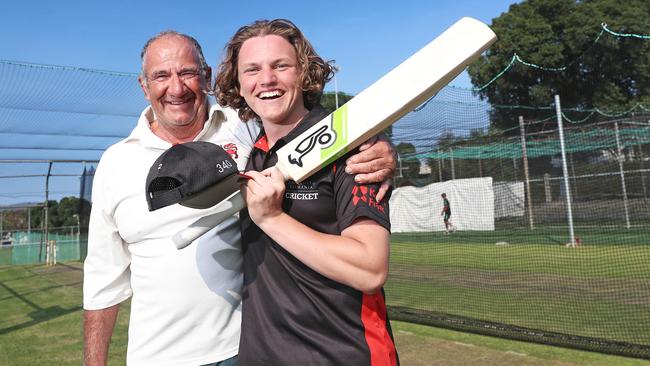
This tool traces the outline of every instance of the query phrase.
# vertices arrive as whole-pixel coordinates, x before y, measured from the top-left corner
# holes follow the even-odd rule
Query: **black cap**
[[[175,145],[164,152],[154,163],[151,167],[146,182],[146,193],[148,206],[150,211],[178,203],[188,207],[202,209],[212,207],[235,192],[239,190],[239,175],[236,163],[224,149],[217,145],[208,142],[194,141]]]

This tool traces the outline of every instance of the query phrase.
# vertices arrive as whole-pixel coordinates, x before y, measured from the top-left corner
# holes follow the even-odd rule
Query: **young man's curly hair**
[[[273,20],[258,20],[249,25],[241,27],[226,45],[226,53],[224,59],[219,65],[214,87],[215,95],[218,103],[222,106],[228,106],[238,111],[239,117],[244,121],[260,118],[246,103],[244,99],[240,94],[240,87],[237,72],[238,54],[244,42],[251,38],[269,35],[277,35],[282,37],[292,44],[296,51],[299,76],[305,107],[310,111],[320,100],[324,86],[333,76],[333,71],[329,61],[325,61],[317,54],[312,46],[295,24],[285,19],[277,19]]]

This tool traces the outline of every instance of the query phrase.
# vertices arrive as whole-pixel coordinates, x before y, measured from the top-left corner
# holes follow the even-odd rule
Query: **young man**
[[[378,204],[374,196],[378,186],[359,184],[346,172],[345,156],[301,183],[285,182],[277,168],[268,169],[278,160],[275,151],[329,114],[318,103],[324,84],[332,75],[331,67],[315,51],[297,27],[290,21],[280,19],[271,21],[258,21],[239,29],[228,44],[217,81],[218,101],[224,105],[237,109],[241,118],[261,120],[263,128],[251,153],[247,167],[251,178],[243,189],[249,210],[242,216],[242,237],[244,248],[244,278],[242,336],[240,347],[240,365],[397,365],[398,361],[387,316],[382,286],[387,278],[390,228],[387,201]]]
[[[445,227],[445,234],[449,234],[455,232],[456,230],[455,226],[450,222],[451,212],[450,203],[447,197],[446,193],[442,193],[441,196],[443,200],[443,207],[441,212],[441,216],[443,216],[443,220]]]
[[[88,254],[84,266],[84,321],[85,365],[105,365],[111,336],[121,302],[131,297],[127,364],[148,365],[190,365],[217,364],[221,366],[237,365],[241,317],[240,298],[242,282],[242,261],[240,249],[240,230],[237,216],[227,220],[182,250],[177,250],[172,241],[172,235],[196,220],[211,213],[210,209],[198,210],[176,205],[149,212],[145,197],[145,181],[150,166],[163,152],[174,144],[192,141],[207,141],[221,146],[228,150],[242,169],[245,165],[259,128],[255,123],[242,123],[233,110],[210,105],[206,93],[209,88],[211,73],[198,43],[192,37],[168,30],[146,42],[142,52],[142,73],[139,80],[146,99],[152,103],[143,112],[130,136],[109,148],[102,157],[95,176],[93,191],[93,204],[89,227]],[[375,167],[391,168],[379,160]]]

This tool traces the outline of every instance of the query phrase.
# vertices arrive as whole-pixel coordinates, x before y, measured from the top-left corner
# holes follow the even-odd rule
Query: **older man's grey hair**
[[[205,78],[207,73],[208,65],[206,61],[200,45],[196,39],[186,34],[181,33],[173,30],[166,30],[159,33],[153,37],[148,40],[143,47],[141,53],[142,66],[141,69],[141,75],[146,84],[147,79],[144,70],[144,64],[148,49],[151,44],[157,40],[168,37],[179,37],[187,40],[194,48],[198,58],[201,76]],[[209,84],[210,82],[209,80],[205,81]]]

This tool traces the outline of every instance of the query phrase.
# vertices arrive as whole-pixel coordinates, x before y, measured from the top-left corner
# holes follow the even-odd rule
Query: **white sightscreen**
[[[446,193],[450,203],[452,215],[450,220],[458,230],[494,230],[494,195],[491,177],[483,178],[461,179],[431,184],[424,187],[400,187],[394,191],[390,200],[390,215],[392,232],[417,232],[440,231],[445,230],[441,214],[443,203],[441,194]]]
[[[525,209],[525,205],[524,182],[497,182],[493,184],[494,192],[495,218],[508,217],[520,217],[524,215]]]

